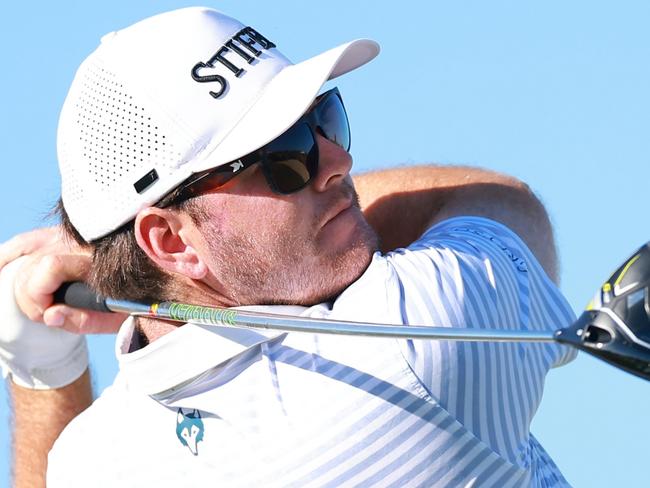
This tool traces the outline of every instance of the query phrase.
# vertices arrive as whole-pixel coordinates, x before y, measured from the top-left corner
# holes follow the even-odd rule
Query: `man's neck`
[[[239,304],[230,301],[214,288],[205,283],[187,279],[186,282],[171,287],[170,294],[174,297],[175,301],[200,305],[226,307],[234,306]],[[135,323],[136,331],[140,336],[140,343],[142,347],[173,331],[183,323],[147,317],[137,317]]]
[[[143,317],[137,317],[135,325],[136,331],[140,336],[142,346],[145,346],[150,343],[171,332],[181,325],[181,323]]]

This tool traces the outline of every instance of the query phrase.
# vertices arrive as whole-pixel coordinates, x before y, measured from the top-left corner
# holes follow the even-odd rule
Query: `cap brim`
[[[324,83],[361,66],[372,60],[379,52],[379,46],[374,40],[360,39],[339,46],[300,63],[288,66],[275,76],[257,100],[228,134],[223,137],[220,142],[215,141],[214,147],[209,147],[190,165],[193,173],[216,167],[237,159],[259,148],[276,138],[294,124],[310,106]]]

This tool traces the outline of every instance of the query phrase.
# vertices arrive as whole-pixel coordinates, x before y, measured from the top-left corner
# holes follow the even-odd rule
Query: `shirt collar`
[[[229,326],[211,326],[188,323],[181,326],[141,349],[129,352],[135,330],[135,322],[132,317],[124,322],[117,336],[116,353],[120,368],[120,375],[128,388],[155,397],[193,379],[205,372],[231,360],[240,357],[260,345],[275,340],[284,340],[285,332],[256,329],[237,328]],[[374,256],[371,264],[357,281],[350,285],[336,300],[339,309],[346,313],[338,318],[349,320],[372,320],[381,321],[386,318],[384,307],[375,307],[373,311],[355,304],[371,287],[377,295],[385,298],[385,279],[383,273],[386,260],[378,251]],[[330,317],[333,312],[333,303],[322,303],[308,308],[299,306],[256,306],[234,307],[239,310],[267,312],[295,316]]]
[[[184,324],[141,349],[129,353],[130,347],[135,330],[135,320],[131,316],[123,324],[116,339],[116,353],[121,373],[128,389],[138,391],[151,396],[164,392],[199,375],[212,368],[239,356],[263,343],[268,342],[287,334],[279,331],[255,330],[225,326],[212,326],[189,323]],[[262,311],[294,315],[301,315],[307,308],[290,306],[256,306],[238,308],[250,311]]]

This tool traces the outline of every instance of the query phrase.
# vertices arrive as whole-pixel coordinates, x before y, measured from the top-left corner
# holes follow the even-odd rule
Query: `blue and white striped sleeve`
[[[403,323],[452,327],[518,330],[552,330],[569,325],[575,317],[569,305],[521,239],[505,226],[487,219],[476,217],[459,217],[434,225],[418,240],[406,249],[396,251],[387,256],[395,278],[392,287],[394,300],[399,303]],[[445,408],[478,437],[511,462],[525,463],[529,447],[529,427],[542,395],[544,379],[549,368],[563,364],[576,357],[574,352],[557,344],[485,343],[407,340],[403,344],[404,354],[409,364],[426,389]]]

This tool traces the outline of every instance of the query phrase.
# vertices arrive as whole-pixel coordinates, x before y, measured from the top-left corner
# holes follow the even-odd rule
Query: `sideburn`
[[[160,270],[147,256],[137,243],[132,222],[127,228],[121,229],[111,234],[93,242],[93,261],[88,278],[89,285],[98,293],[117,299],[143,300],[147,299],[167,300],[167,290],[170,280],[170,276]]]

